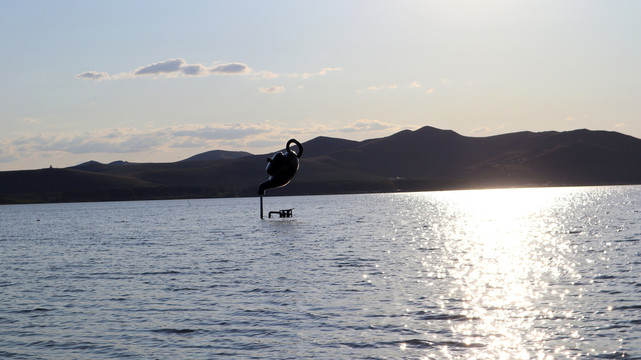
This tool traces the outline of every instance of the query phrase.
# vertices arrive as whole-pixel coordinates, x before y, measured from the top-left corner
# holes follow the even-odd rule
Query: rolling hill
[[[641,184],[641,140],[621,133],[585,130],[511,133],[487,137],[466,137],[449,130],[424,127],[414,131],[405,130],[387,137],[357,141],[320,136],[305,143],[301,167],[293,181],[285,188],[269,190],[267,195],[378,192],[536,186]],[[130,163],[122,161],[106,164],[91,161],[69,168],[0,172],[0,203],[156,199],[210,197],[255,196],[259,184],[268,177],[264,171],[268,154],[261,155],[215,150],[172,163]]]

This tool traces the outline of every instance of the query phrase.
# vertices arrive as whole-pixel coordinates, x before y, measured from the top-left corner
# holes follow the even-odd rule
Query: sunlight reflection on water
[[[574,270],[574,264],[567,255],[572,251],[572,247],[559,234],[561,226],[553,214],[555,208],[567,206],[566,199],[573,189],[524,189],[517,191],[513,190],[471,191],[448,194],[446,201],[451,221],[442,236],[450,238],[444,242],[449,271],[449,276],[453,278],[453,287],[440,299],[442,311],[454,298],[461,301],[461,316],[474,321],[461,321],[452,323],[451,330],[454,335],[464,338],[464,343],[471,346],[471,358],[486,359],[530,359],[533,350],[537,353],[537,358],[552,358],[544,349],[532,349],[525,347],[550,337],[545,328],[536,328],[537,319],[555,317],[554,309],[539,306],[542,299],[549,296],[563,297],[567,293],[562,289],[550,289],[549,284],[560,276],[580,277]],[[450,358],[455,355],[445,345],[441,350],[443,355]],[[561,348],[554,349],[557,353],[565,350]]]

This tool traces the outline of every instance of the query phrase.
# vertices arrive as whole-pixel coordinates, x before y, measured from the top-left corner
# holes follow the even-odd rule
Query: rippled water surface
[[[466,191],[362,195],[265,198],[266,211],[294,207],[293,219],[258,219],[258,198],[0,206],[0,358],[7,359],[255,359],[518,359],[641,358],[641,186]]]

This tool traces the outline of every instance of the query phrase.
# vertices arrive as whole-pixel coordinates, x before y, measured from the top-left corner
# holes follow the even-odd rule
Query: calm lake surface
[[[641,186],[525,189],[296,197],[265,197],[265,211],[294,207],[294,218],[259,220],[259,198],[0,206],[0,359],[17,359],[507,359],[641,358]]]

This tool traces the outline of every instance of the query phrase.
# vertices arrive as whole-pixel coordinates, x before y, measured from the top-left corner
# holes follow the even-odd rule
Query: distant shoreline
[[[355,195],[368,194],[389,194],[427,192],[486,190],[532,189],[543,188],[596,187],[631,186],[641,186],[641,182],[632,184],[584,184],[562,185],[531,185],[504,187],[460,187],[407,190],[386,191],[366,192],[368,191],[356,192],[314,193],[300,193],[284,191],[274,191],[266,194],[265,197],[307,196]],[[64,204],[96,202],[148,201],[179,200],[214,199],[251,198],[258,198],[258,195],[217,196],[205,197],[183,197],[179,196],[167,197],[153,197],[139,198],[113,197],[108,199],[87,197],[83,199],[79,198],[72,200],[67,199],[68,194],[45,194],[40,198],[35,196],[27,199],[16,200],[3,198],[0,198],[0,205],[18,205],[41,204]]]
[[[414,131],[405,130],[384,138],[355,141],[321,136],[304,143],[305,152],[300,161],[300,169],[287,187],[269,190],[267,196],[290,195],[313,195],[433,191],[501,188],[630,185],[641,184],[641,140],[621,133],[580,129],[566,132],[520,132],[487,137],[466,137],[451,131],[427,126]],[[118,161],[107,164],[91,161],[72,167],[0,172],[0,204],[51,203],[250,197],[257,196],[258,185],[267,179],[265,168],[267,156],[216,150],[173,163],[133,163]]]

